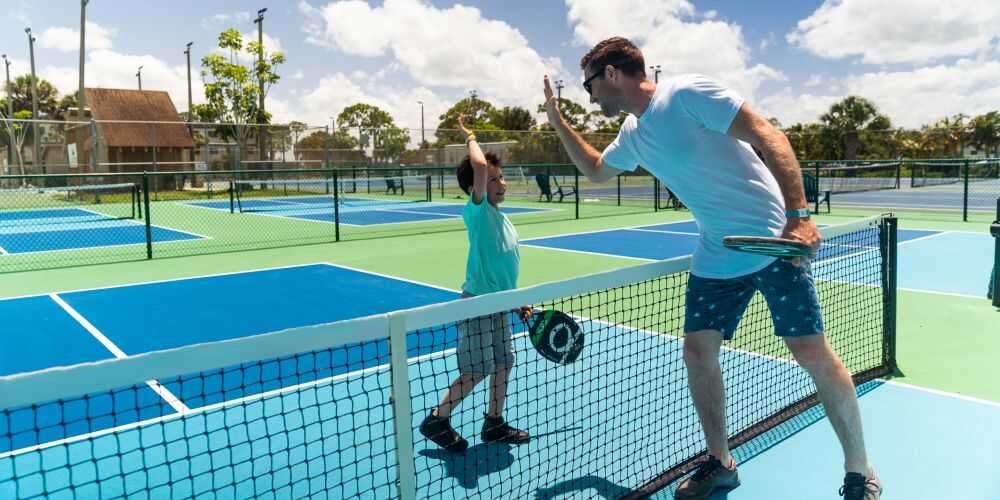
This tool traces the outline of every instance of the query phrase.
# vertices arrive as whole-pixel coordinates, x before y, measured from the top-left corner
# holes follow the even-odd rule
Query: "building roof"
[[[194,147],[194,142],[187,128],[166,91],[155,91],[119,89],[85,88],[86,98],[92,117],[96,120],[101,142],[110,147],[166,147],[187,148]],[[178,124],[107,123],[108,120],[163,122],[177,122]]]

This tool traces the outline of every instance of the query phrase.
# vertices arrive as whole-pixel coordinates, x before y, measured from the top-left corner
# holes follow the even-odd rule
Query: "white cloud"
[[[785,125],[797,122],[814,122],[835,102],[849,95],[856,95],[871,100],[881,112],[889,117],[895,127],[915,128],[932,123],[944,117],[962,113],[973,116],[997,109],[1000,98],[1000,86],[995,85],[1000,79],[1000,61],[964,59],[953,64],[919,68],[909,71],[884,71],[849,75],[838,81],[826,80],[827,86],[823,96],[806,93],[795,95],[788,87],[761,99],[758,107],[768,116],[775,116]]]
[[[202,27],[206,29],[215,29],[227,24],[245,24],[250,22],[252,17],[251,13],[247,11],[242,11],[231,14],[225,13],[218,13],[203,19],[201,23]]]
[[[65,52],[75,52],[79,50],[80,32],[72,28],[62,27],[49,27],[38,38],[39,47],[53,49]],[[95,23],[87,21],[86,26],[86,50],[100,50],[112,48],[112,38],[117,34],[116,30],[105,28]]]
[[[820,74],[812,74],[804,84],[805,87],[815,87],[821,85],[823,81],[823,76]]]
[[[992,41],[1000,35],[1000,2],[988,0],[953,0],[944,5],[938,0],[827,0],[811,16],[799,22],[795,30],[786,36],[789,43],[796,44],[821,57],[836,58],[859,55],[865,63],[922,63],[948,57],[965,56],[990,49]]]
[[[776,44],[777,38],[774,32],[770,32],[761,40],[759,48],[762,51],[772,46]]]
[[[300,69],[299,69],[287,78],[294,80],[300,80],[304,78],[304,72]]]
[[[118,53],[110,50],[96,50],[88,53],[85,78],[87,87],[137,89],[136,71],[139,66],[143,66],[142,76],[143,90],[163,90],[169,93],[174,104],[178,111],[187,110],[187,86],[186,65],[171,66],[165,62],[150,55],[131,55]],[[63,94],[68,94],[76,91],[78,86],[78,73],[76,67],[54,66],[45,66],[39,71],[40,77],[49,81]],[[192,95],[195,103],[205,102],[203,85],[192,67]]]
[[[568,75],[557,58],[546,58],[537,53],[518,30],[504,22],[483,18],[479,9],[458,5],[440,9],[419,0],[386,0],[379,8],[361,1],[350,0],[329,3],[320,7],[313,7],[304,1],[299,4],[300,11],[307,17],[305,29],[308,43],[337,50],[352,56],[388,58],[390,69],[395,65],[419,86],[443,88],[444,92],[458,95],[475,88],[480,95],[498,105],[519,105],[533,110],[542,101],[541,82],[543,73]],[[575,95],[565,95],[580,101],[585,99],[582,89],[575,89]],[[393,91],[398,95],[409,95],[407,88],[399,87]]]
[[[568,19],[574,29],[575,42],[586,49],[609,36],[625,36],[642,48],[647,64],[661,64],[666,75],[696,72],[711,76],[733,87],[752,102],[761,83],[768,80],[783,80],[784,76],[776,70],[763,64],[750,64],[750,52],[739,25],[715,20],[699,20],[694,6],[686,0],[624,0],[613,2],[602,0],[566,0],[569,7]]]

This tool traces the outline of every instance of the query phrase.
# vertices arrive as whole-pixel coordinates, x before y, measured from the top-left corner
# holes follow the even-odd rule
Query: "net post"
[[[991,276],[992,278],[992,305],[1000,309],[1000,198],[997,198],[996,217],[991,227],[991,233],[995,239],[994,264]]]
[[[410,385],[408,370],[405,316],[399,313],[392,313],[387,316],[390,354],[391,388],[391,396],[397,464],[397,483],[399,498],[409,500],[416,498],[416,477],[414,459]]]
[[[147,253],[147,259],[153,259],[152,243],[151,218],[149,194],[149,177],[147,172],[143,172],[142,182],[143,200],[142,199],[145,209],[145,229]]]
[[[880,221],[879,235],[882,259],[883,311],[883,321],[885,333],[883,343],[883,362],[890,373],[897,371],[896,356],[896,348],[897,288],[898,264],[897,251],[898,242],[897,235],[898,219],[891,213]]]
[[[968,221],[968,212],[969,190],[969,174],[970,166],[968,160],[964,160],[962,165],[963,173],[963,221],[966,222]]]
[[[579,174],[579,169],[574,168],[574,191],[575,219],[580,219],[580,197]]]
[[[653,193],[654,212],[658,212],[660,205],[659,199],[660,195],[660,190],[659,179],[654,176]]]
[[[334,215],[335,237],[336,242],[340,242],[339,209],[340,202],[339,197],[340,187],[338,179],[338,171],[335,169],[332,170],[333,180],[334,202]]]
[[[440,194],[442,201],[445,197],[444,178],[445,173],[445,169],[441,168],[439,171]]]

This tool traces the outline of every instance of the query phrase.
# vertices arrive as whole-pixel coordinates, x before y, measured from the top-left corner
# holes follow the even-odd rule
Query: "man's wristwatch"
[[[785,213],[786,218],[801,218],[806,219],[810,218],[810,211],[804,207],[799,209],[787,210]]]

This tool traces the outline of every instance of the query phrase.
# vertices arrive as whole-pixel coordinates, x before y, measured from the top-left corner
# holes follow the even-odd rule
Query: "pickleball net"
[[[22,498],[61,497],[222,497],[434,498],[445,496],[492,498],[624,497],[646,495],[675,482],[706,448],[687,386],[682,349],[684,294],[690,259],[684,257],[510,291],[366,317],[0,378],[0,496]],[[894,367],[896,219],[886,216],[824,229],[824,247],[812,264],[829,339],[858,383],[889,373]],[[814,386],[774,333],[768,310],[759,295],[752,302],[733,341],[726,343],[720,356],[727,385],[727,413],[731,445],[740,446],[817,404]],[[488,382],[481,383],[453,414],[451,423],[471,444],[461,455],[445,452],[419,434],[417,427],[458,374],[456,352],[458,325],[495,313],[503,314],[487,331],[511,327],[516,355],[503,414],[510,423],[532,433],[529,444],[484,443],[479,434],[489,402]],[[525,305],[562,311],[574,317],[585,333],[586,347],[575,364],[557,365],[537,356],[512,310]]]

